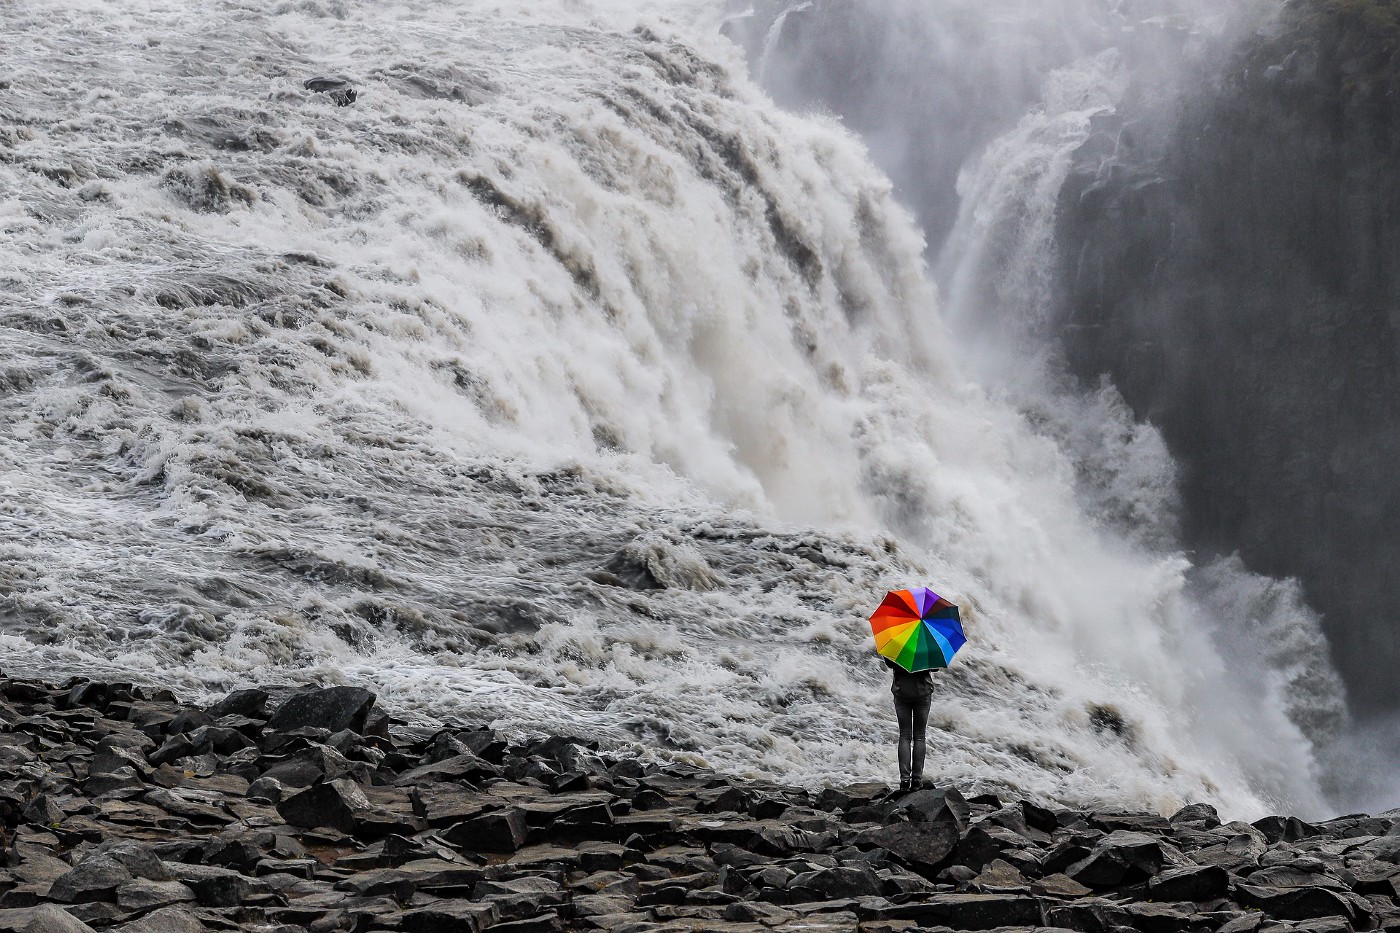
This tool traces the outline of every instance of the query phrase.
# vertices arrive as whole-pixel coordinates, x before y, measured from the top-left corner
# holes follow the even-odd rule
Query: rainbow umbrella
[[[911,672],[947,667],[955,654],[966,641],[961,624],[958,607],[926,587],[889,592],[870,619],[878,653]]]

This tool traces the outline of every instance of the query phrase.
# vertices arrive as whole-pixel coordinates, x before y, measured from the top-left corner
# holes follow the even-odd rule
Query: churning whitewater
[[[740,51],[717,33],[711,11],[668,19],[625,7],[341,1],[100,4],[57,0],[41,5],[1,4],[6,67],[0,86],[0,610],[6,667],[54,675],[96,671],[167,684],[197,695],[259,680],[367,682],[402,716],[479,718],[505,729],[572,731],[620,748],[808,782],[892,778],[894,717],[865,619],[886,589],[927,583],[963,606],[969,641],[934,698],[928,769],[939,778],[1074,803],[1161,807],[1202,799],[1236,814],[1326,810],[1316,742],[1344,713],[1335,677],[1300,658],[1326,655],[1315,621],[1290,588],[1228,566],[1202,567],[1120,519],[1170,527],[1169,465],[1111,395],[1084,400],[1076,428],[1052,428],[974,382],[941,318],[918,230],[856,140],[833,120],[783,113],[752,85]],[[346,108],[302,85],[316,75],[349,77],[360,97]],[[1096,450],[1088,473],[1072,450]]]

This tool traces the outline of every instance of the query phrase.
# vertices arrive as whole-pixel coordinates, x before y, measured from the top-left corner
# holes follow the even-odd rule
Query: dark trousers
[[[901,782],[922,780],[926,751],[926,729],[932,698],[928,696],[907,700],[894,696],[894,702],[899,728],[898,761]]]

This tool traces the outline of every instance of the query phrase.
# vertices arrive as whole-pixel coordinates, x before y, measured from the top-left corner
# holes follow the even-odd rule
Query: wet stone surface
[[[1315,825],[1284,817],[1224,824],[1210,807],[1196,803],[1173,814],[1070,811],[944,787],[902,795],[869,783],[812,792],[681,766],[643,765],[562,736],[516,745],[487,729],[459,725],[434,732],[406,727],[375,708],[373,695],[355,688],[239,691],[205,709],[181,704],[167,692],[124,684],[78,681],[57,685],[0,678],[0,809],[5,845],[0,875],[0,931],[149,933],[220,931],[387,933],[598,931],[605,933],[780,932],[1067,929],[1091,933],[1340,933],[1351,930],[1400,930],[1400,813],[1350,816]]]

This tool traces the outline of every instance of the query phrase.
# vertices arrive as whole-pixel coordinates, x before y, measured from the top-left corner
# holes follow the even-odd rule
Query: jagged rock
[[[121,886],[117,891],[116,901],[119,906],[128,911],[146,911],[152,909],[195,900],[195,893],[187,886],[177,881],[151,881],[138,878]]]
[[[872,898],[861,900],[858,913],[863,920],[914,920],[924,927],[943,926],[958,930],[989,930],[1005,927],[1036,927],[1047,925],[1038,899],[1026,896],[993,894],[933,894],[919,901],[896,905],[882,899]]]
[[[1251,911],[1230,920],[1220,927],[1217,933],[1255,933],[1262,925],[1267,918],[1264,914],[1258,911]]]
[[[480,794],[452,783],[428,783],[415,785],[410,792],[414,812],[425,819],[429,827],[442,828],[479,815],[491,805]]]
[[[888,786],[881,783],[864,782],[833,788],[824,788],[818,796],[815,805],[818,809],[828,811],[847,810],[854,806],[869,806],[885,796],[889,791]]]
[[[8,867],[0,868],[0,908],[21,911],[69,896],[74,916],[100,928],[156,933],[257,927],[271,933],[348,933],[351,929],[513,931],[585,928],[636,933],[832,931],[894,931],[910,924],[957,929],[1052,926],[1102,933],[1130,927],[1141,933],[1262,933],[1285,933],[1343,933],[1347,928],[1400,929],[1400,844],[1395,815],[1341,817],[1305,830],[1304,839],[1269,843],[1270,833],[1298,833],[1285,822],[1219,825],[1211,807],[1188,805],[1167,820],[1148,814],[1055,810],[984,795],[967,800],[954,789],[891,796],[882,785],[861,785],[815,794],[687,767],[627,765],[576,740],[560,738],[512,748],[488,730],[415,730],[401,725],[380,737],[312,724],[264,732],[262,722],[229,710],[213,727],[204,713],[88,688],[55,692],[12,715],[26,733],[7,732],[11,714],[0,701],[0,771],[0,813],[15,826]],[[112,779],[112,791],[95,800],[81,796],[78,785]],[[146,760],[186,751],[175,766]],[[276,773],[310,785],[287,791]],[[129,724],[102,719],[102,709],[134,720]],[[264,713],[255,694],[242,709]],[[54,696],[71,698],[69,710],[53,706]]]
[[[265,800],[274,805],[280,803],[286,794],[288,788],[275,778],[264,775],[249,784],[246,795],[249,799],[256,799]]]
[[[183,907],[171,906],[158,909],[134,921],[110,928],[118,933],[205,933],[208,929],[192,911]]]
[[[156,765],[168,763],[197,754],[196,748],[187,735],[180,732],[167,738],[159,748],[149,754],[148,758],[149,764]]]
[[[883,888],[882,879],[869,867],[838,867],[797,874],[785,887],[792,901],[811,900],[830,900],[881,895]]]
[[[138,791],[145,788],[145,783],[136,769],[127,764],[107,771],[93,774],[82,783],[83,792],[92,797],[96,797],[128,791]]]
[[[38,794],[24,809],[21,814],[26,821],[42,825],[52,825],[61,823],[66,815],[49,794]]]
[[[1337,916],[1353,919],[1358,915],[1357,904],[1335,891],[1320,887],[1303,887],[1277,888],[1238,883],[1235,887],[1235,899],[1243,906],[1256,908],[1280,920],[1305,920],[1322,917]]]
[[[52,905],[39,905],[33,907],[14,909],[0,909],[0,933],[93,933],[93,928],[77,919],[65,910]]]
[[[410,786],[426,781],[447,782],[455,780],[477,781],[485,777],[496,776],[501,773],[499,768],[470,752],[466,752],[444,760],[424,765],[399,775],[395,782],[401,786]]]
[[[1164,903],[1151,903],[1129,902],[1121,905],[1122,909],[1128,916],[1132,927],[1145,933],[1180,933],[1193,926],[1195,922],[1194,905],[1186,904],[1185,907]]]
[[[327,688],[307,690],[294,694],[279,707],[266,724],[269,731],[285,732],[303,727],[321,728],[333,733],[346,729],[361,733],[369,713],[375,702],[375,695],[360,687],[339,686]]]
[[[457,823],[443,833],[443,838],[470,851],[499,852],[514,852],[524,844],[528,829],[524,814],[517,808],[509,808],[498,812],[488,813]]]
[[[930,823],[910,824],[896,824],[867,832],[863,836],[863,841],[867,844],[881,847],[902,861],[906,866],[928,877],[931,872],[936,872],[957,846],[958,834],[955,825],[948,820]]]
[[[1285,888],[1290,887],[1306,887],[1313,886],[1329,888],[1335,890],[1349,890],[1350,886],[1331,874],[1320,870],[1310,871],[1301,869],[1292,865],[1280,865],[1264,868],[1250,873],[1247,878],[1248,883],[1256,886]]]
[[[955,787],[918,790],[894,799],[887,807],[887,820],[905,819],[912,823],[930,823],[942,820],[950,821],[960,833],[967,829],[969,809],[966,799]]]
[[[1029,843],[1037,845],[1046,845],[1052,841],[1052,836],[1048,833],[1032,826],[1027,822],[1024,809],[1019,806],[1006,806],[988,814],[976,821],[978,825],[993,826],[1008,830]]]
[[[969,882],[974,889],[987,893],[1025,892],[1029,890],[1027,878],[1013,866],[1003,860],[995,859],[979,874]]]
[[[1067,899],[1076,899],[1090,896],[1093,892],[1090,888],[1075,881],[1071,878],[1061,873],[1055,873],[1030,882],[1030,892],[1036,895]]]
[[[155,748],[155,743],[139,733],[132,736],[115,737],[110,736],[102,740],[96,747],[88,768],[89,776],[111,772],[123,767],[130,767],[143,777],[149,775],[150,769],[146,754]]]
[[[1173,826],[1174,830],[1182,826],[1200,826],[1204,828],[1212,828],[1222,825],[1215,807],[1202,803],[1185,805],[1169,818],[1169,823]]]
[[[702,804],[701,808],[704,812],[717,813],[749,813],[749,809],[753,802],[753,796],[743,789],[734,787],[727,787]]]
[[[481,881],[473,891],[473,898],[494,905],[503,920],[527,919],[566,905],[570,895],[558,882],[546,877],[528,876],[519,878]]]
[[[306,827],[330,827],[345,832],[352,832],[357,824],[371,808],[370,802],[358,785],[346,779],[338,779],[310,787],[278,803],[277,810],[290,825]]]
[[[209,824],[224,824],[232,822],[234,818],[214,802],[219,801],[218,795],[202,795],[194,791],[173,788],[152,790],[145,797],[146,801],[166,811],[196,823]]]
[[[170,872],[152,847],[140,841],[128,839],[124,840],[104,842],[94,850],[94,854],[114,860],[126,868],[134,877],[155,881],[167,881],[172,879]]]
[[[213,721],[212,717],[200,709],[192,707],[184,707],[176,714],[166,726],[166,731],[171,735],[191,733],[201,727],[211,725]]]
[[[1165,865],[1184,865],[1186,861],[1178,849],[1156,836],[1125,830],[1116,830],[1099,841],[1085,858],[1067,867],[1065,873],[1078,882],[1097,888],[1108,887],[1145,880],[1161,871]]]
[[[1282,841],[1293,842],[1318,834],[1317,828],[1303,822],[1295,817],[1267,816],[1250,824],[1261,833],[1268,844],[1272,844]]]
[[[252,873],[253,868],[263,857],[263,850],[252,837],[240,837],[214,839],[205,845],[203,860],[206,864],[235,869],[245,874]]]
[[[24,882],[49,884],[73,868],[70,864],[43,852],[34,851],[32,847],[15,847],[20,860],[12,869],[14,876]]]
[[[581,793],[570,795],[560,795],[545,799],[520,804],[518,808],[524,815],[528,827],[544,831],[546,837],[605,835],[614,821],[607,794]]]
[[[553,933],[563,929],[563,921],[557,912],[549,911],[524,919],[502,923],[490,928],[498,933]]]
[[[173,877],[193,892],[198,903],[205,907],[236,907],[243,903],[253,889],[253,881],[233,870],[211,866],[176,863],[167,863]]]
[[[352,762],[334,748],[318,743],[313,744],[276,760],[263,772],[262,777],[271,778],[288,788],[307,787],[323,780],[330,781],[342,778],[349,778],[361,784],[369,784],[370,769],[366,763]]]
[[[1101,897],[1088,897],[1061,904],[1047,903],[1044,907],[1044,922],[1046,926],[1075,930],[1085,933],[1108,933],[1118,928],[1131,928],[1131,917],[1119,904]]]
[[[207,709],[207,715],[216,720],[229,715],[243,716],[252,719],[266,719],[267,705],[269,698],[267,691],[255,688],[233,691]]]
[[[1358,894],[1369,895],[1374,894],[1389,898],[1400,897],[1400,866],[1382,860],[1369,860],[1365,863],[1356,865],[1352,869],[1355,880],[1353,888]]]
[[[407,933],[477,933],[496,924],[500,916],[499,910],[492,904],[472,903],[455,901],[442,901],[426,907],[403,913],[399,921],[400,928]]]
[[[132,880],[133,874],[123,865],[111,857],[96,856],[89,858],[53,881],[48,893],[49,898],[62,903],[82,903],[94,901],[114,901],[118,888]]]
[[[1229,885],[1229,876],[1225,870],[1217,866],[1206,866],[1190,865],[1163,871],[1148,880],[1147,887],[1150,898],[1161,901],[1203,901],[1226,896]]]
[[[199,754],[212,750],[222,755],[230,754],[244,748],[257,746],[251,739],[236,729],[218,725],[199,726],[189,734],[189,740]]]

